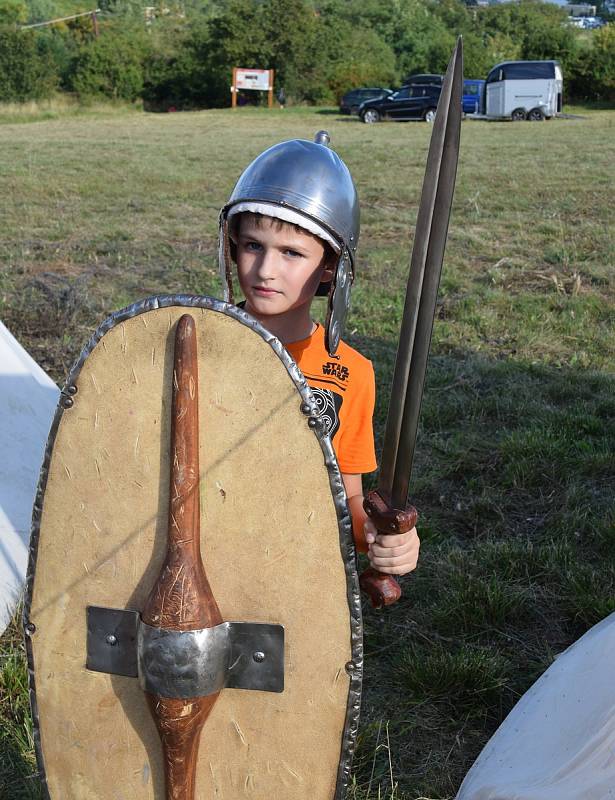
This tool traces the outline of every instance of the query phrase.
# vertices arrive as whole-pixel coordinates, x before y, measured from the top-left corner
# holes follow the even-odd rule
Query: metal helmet
[[[328,309],[325,327],[325,340],[328,353],[334,354],[339,344],[348,310],[360,227],[358,197],[350,172],[339,156],[328,146],[330,138],[327,132],[320,131],[313,142],[299,139],[285,141],[271,147],[259,155],[242,173],[220,215],[219,254],[221,276],[225,286],[225,300],[233,302],[231,242],[229,235],[229,218],[241,211],[258,211],[294,223],[319,236],[329,244],[338,255],[331,284],[321,284],[317,294],[328,294]]]

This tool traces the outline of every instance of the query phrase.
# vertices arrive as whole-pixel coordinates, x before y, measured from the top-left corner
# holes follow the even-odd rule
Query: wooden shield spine
[[[34,578],[44,497],[51,457],[56,436],[64,411],[72,407],[76,390],[76,381],[83,363],[106,333],[123,322],[151,310],[172,307],[199,308],[221,313],[234,319],[250,328],[269,344],[284,365],[303,401],[302,410],[309,416],[314,403],[311,391],[302,373],[282,343],[242,309],[211,297],[179,294],[155,296],[138,302],[116,312],[103,321],[90,338],[70,372],[64,385],[50,431],[40,475],[33,512],[23,615],[28,666],[30,700],[33,718],[33,732],[39,775],[45,797],[49,799],[38,717],[34,660],[30,635],[36,631],[30,617]],[[339,544],[346,577],[347,597],[350,616],[350,636],[352,660],[347,666],[350,682],[334,800],[342,800],[348,785],[359,724],[363,667],[362,620],[360,593],[352,528],[343,482],[331,442],[317,418],[308,416],[307,422],[319,441],[327,470],[338,522]]]

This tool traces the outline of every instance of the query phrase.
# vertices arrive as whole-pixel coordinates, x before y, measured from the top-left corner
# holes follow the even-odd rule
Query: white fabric
[[[340,253],[341,249],[339,242],[322,226],[312,219],[290,208],[269,203],[249,201],[245,201],[232,206],[229,210],[227,216],[228,219],[239,213],[246,212],[256,213],[276,218],[303,228],[327,242],[333,248],[336,253]]]
[[[32,508],[46,441],[59,395],[58,387],[20,345],[0,321],[0,452],[2,456],[0,460],[0,634],[4,631],[14,609],[23,585],[27,566]]]
[[[561,655],[519,701],[487,744],[468,773],[457,795],[457,800],[604,800],[615,797],[615,616],[615,612],[595,626]]]

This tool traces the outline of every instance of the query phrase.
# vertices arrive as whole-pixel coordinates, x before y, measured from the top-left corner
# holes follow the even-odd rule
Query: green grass
[[[8,630],[0,640],[0,797],[12,800],[39,800],[42,796],[39,782],[36,776],[36,768],[28,694],[27,671],[25,659],[25,650],[16,615]]]
[[[459,175],[434,333],[411,495],[420,512],[422,555],[417,572],[403,580],[403,600],[385,613],[365,612],[366,675],[362,721],[350,800],[451,798],[485,742],[522,693],[566,646],[615,608],[615,468],[615,283],[611,188],[615,148],[615,112],[582,109],[583,118],[536,124],[463,122]],[[0,221],[0,317],[56,380],[61,381],[93,328],[109,311],[155,292],[221,293],[216,268],[217,213],[247,161],[271,143],[326,128],[356,178],[362,204],[362,233],[348,340],[373,360],[379,385],[375,429],[381,441],[412,235],[430,131],[423,123],[367,125],[312,109],[215,111],[159,116],[115,108],[80,114],[71,109],[31,126],[0,111],[0,184],[4,199]],[[1,639],[0,776],[11,798],[36,797],[31,743],[26,722],[23,657],[15,630]]]

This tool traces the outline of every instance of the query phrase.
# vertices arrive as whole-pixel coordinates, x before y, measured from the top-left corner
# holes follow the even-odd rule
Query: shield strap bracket
[[[182,632],[153,627],[144,623],[138,611],[87,606],[87,670],[138,678],[144,691],[164,697],[189,698],[209,695],[226,688],[234,688],[276,692],[284,691],[284,629],[281,625],[245,622],[224,622],[214,627]]]

